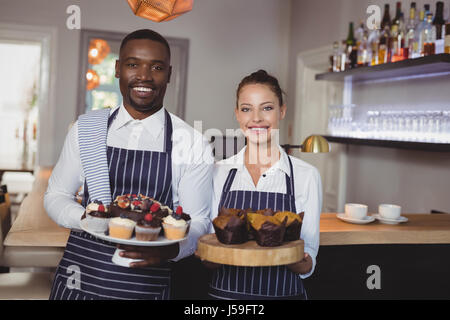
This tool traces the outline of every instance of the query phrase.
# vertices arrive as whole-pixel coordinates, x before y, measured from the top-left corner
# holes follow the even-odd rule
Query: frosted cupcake
[[[162,224],[164,231],[165,237],[169,240],[178,240],[184,238],[187,233],[188,233],[188,229],[190,224],[190,216],[184,213],[181,206],[179,206],[176,211],[164,218]]]
[[[158,237],[161,230],[161,220],[156,217],[150,213],[145,215],[144,219],[140,220],[136,226],[135,230],[136,234],[136,240],[143,241],[155,241]]]
[[[130,239],[132,236],[134,229],[136,225],[136,222],[130,219],[126,218],[118,217],[114,217],[116,218],[111,218],[109,224],[109,234],[111,237],[123,239]]]
[[[102,233],[107,232],[110,219],[110,215],[108,211],[108,206],[103,205],[101,201],[95,201],[87,205],[86,210],[86,219],[88,226],[88,228],[94,232]]]

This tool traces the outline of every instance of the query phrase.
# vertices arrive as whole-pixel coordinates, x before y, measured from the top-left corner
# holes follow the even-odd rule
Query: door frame
[[[38,109],[38,125],[37,135],[38,147],[36,153],[36,158],[35,165],[46,165],[47,159],[42,159],[40,155],[53,155],[53,145],[47,142],[54,136],[54,129],[56,109],[55,96],[55,87],[57,70],[56,66],[57,56],[57,36],[58,32],[56,27],[6,23],[0,23],[0,39],[13,41],[38,42],[41,44],[40,76],[39,82]]]
[[[297,56],[297,66],[296,85],[295,108],[293,136],[299,138],[303,139],[312,134],[326,134],[328,113],[321,110],[319,112],[307,109],[310,104],[305,100],[307,87],[306,82],[311,80],[311,72],[314,74],[321,73],[328,68],[329,57],[332,51],[332,46],[324,46],[318,48],[301,52]],[[346,200],[347,178],[347,147],[339,144],[330,144],[331,150],[330,154],[324,157],[320,157],[314,164],[321,174],[323,183],[323,207],[327,207],[326,211],[331,210],[338,212],[343,212]],[[347,99],[346,90],[342,90],[342,84],[337,84],[326,81],[324,96],[320,97],[323,102],[322,110],[326,110],[331,102],[330,96],[334,94],[340,97],[336,100]],[[319,124],[319,132],[305,132],[301,125],[302,121],[302,115],[313,112],[317,115],[319,119],[315,119]],[[296,155],[301,158],[301,153],[297,151]]]

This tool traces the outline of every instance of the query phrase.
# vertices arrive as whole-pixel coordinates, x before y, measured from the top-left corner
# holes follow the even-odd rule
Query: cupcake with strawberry
[[[136,226],[135,231],[136,236],[136,240],[143,241],[155,241],[158,237],[161,230],[161,219],[157,217],[151,213],[147,213],[142,220],[139,221]]]
[[[109,213],[109,207],[104,205],[101,201],[96,200],[93,202],[88,204],[85,211],[86,215],[86,219],[88,226],[88,228],[94,232],[101,233],[107,232],[109,223],[111,217]]]
[[[181,205],[176,210],[176,211],[166,216],[163,220],[162,224],[164,231],[165,237],[169,240],[178,240],[184,238],[188,232],[191,219],[189,215],[183,212]]]

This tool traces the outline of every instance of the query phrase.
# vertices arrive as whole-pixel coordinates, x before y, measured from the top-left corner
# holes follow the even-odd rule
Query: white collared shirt
[[[255,186],[251,176],[244,164],[244,157],[246,146],[239,153],[234,156],[216,163],[213,178],[214,192],[213,192],[211,221],[218,215],[218,208],[224,185],[230,170],[236,167],[237,171],[235,177],[231,186],[230,191],[240,190],[264,192],[269,192],[286,193],[286,181],[285,174],[291,175],[288,157],[291,159],[293,167],[295,196],[295,202],[297,213],[304,212],[304,216],[301,231],[301,237],[304,241],[305,245],[304,251],[311,256],[313,263],[313,269],[307,274],[301,275],[302,279],[308,277],[313,273],[316,263],[316,257],[319,249],[320,227],[320,217],[322,205],[322,190],[320,174],[316,168],[309,164],[297,158],[287,155],[285,151],[280,147],[280,160],[275,163],[260,177],[256,186]],[[210,232],[214,232],[212,225]]]
[[[175,115],[170,114],[173,128],[172,167],[172,190],[174,207],[181,205],[184,212],[189,213],[192,219],[188,240],[181,243],[179,255],[173,260],[178,260],[194,253],[198,237],[208,232],[210,227],[210,219],[209,221],[213,164],[214,160],[209,143],[201,134]],[[67,136],[59,159],[53,170],[44,199],[44,206],[49,215],[57,224],[67,228],[80,229],[80,219],[84,211],[83,207],[74,200],[74,196],[85,180],[80,158],[78,138],[78,122],[76,122],[70,130]],[[106,145],[119,148],[139,150],[163,152],[164,146],[165,108],[142,120],[134,120],[122,104],[115,119],[108,130]]]

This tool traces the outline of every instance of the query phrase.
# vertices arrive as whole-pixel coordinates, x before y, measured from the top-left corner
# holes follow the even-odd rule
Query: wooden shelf
[[[394,148],[401,149],[416,150],[438,152],[450,152],[450,144],[446,143],[415,142],[401,141],[386,140],[366,139],[353,138],[330,136],[324,136],[328,142],[339,143],[353,145],[359,145],[381,147]]]
[[[360,82],[372,80],[378,80],[402,77],[408,77],[450,73],[450,54],[439,54],[430,56],[413,59],[409,59],[392,63],[388,63],[375,66],[369,66],[356,68],[341,72],[330,72],[315,75],[315,80],[340,81],[349,80],[353,82]]]

